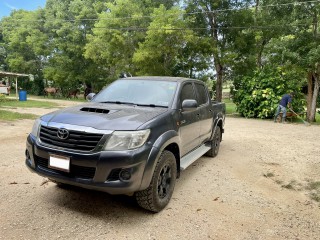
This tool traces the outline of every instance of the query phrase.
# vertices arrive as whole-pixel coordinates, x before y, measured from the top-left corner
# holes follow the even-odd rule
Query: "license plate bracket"
[[[70,172],[70,158],[68,157],[57,155],[50,155],[49,158],[49,162],[48,167],[54,169],[66,172]]]

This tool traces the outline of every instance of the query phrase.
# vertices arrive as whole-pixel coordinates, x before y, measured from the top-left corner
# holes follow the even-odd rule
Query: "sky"
[[[0,0],[0,19],[6,16],[9,16],[11,12],[11,11],[20,9],[29,10],[35,10],[41,7],[42,8],[44,8],[46,1],[47,0]]]

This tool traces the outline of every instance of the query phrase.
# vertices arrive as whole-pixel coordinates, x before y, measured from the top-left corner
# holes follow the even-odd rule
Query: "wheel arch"
[[[222,136],[224,132],[224,118],[218,117],[213,121],[213,126],[211,135],[210,139],[212,140],[217,127],[220,127],[221,131],[221,133],[219,134],[221,134],[220,138],[221,136],[221,142],[222,140]]]
[[[166,132],[160,136],[159,137],[155,142],[151,150],[147,160],[140,187],[140,190],[146,189],[149,185],[151,181],[156,164],[162,152],[165,150],[172,152],[176,159],[177,167],[177,176],[179,176],[180,168],[180,142],[178,134],[176,131],[171,130],[171,131]]]
[[[179,147],[177,143],[172,143],[170,144],[166,147],[163,149],[171,152],[172,152],[175,157],[176,161],[177,169],[177,178],[181,177],[180,176],[180,152]]]

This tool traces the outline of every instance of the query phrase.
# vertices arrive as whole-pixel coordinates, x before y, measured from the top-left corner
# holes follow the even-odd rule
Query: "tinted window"
[[[195,84],[198,96],[198,99],[197,100],[199,105],[200,105],[204,104],[208,102],[208,96],[205,86],[201,84],[197,84],[197,83]]]
[[[181,91],[181,103],[186,99],[195,99],[193,88],[193,87],[191,83],[188,83],[184,85]]]

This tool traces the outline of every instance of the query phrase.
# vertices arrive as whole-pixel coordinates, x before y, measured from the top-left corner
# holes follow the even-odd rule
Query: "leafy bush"
[[[19,89],[23,89],[27,91],[29,93],[27,94],[38,95],[43,95],[44,84],[43,79],[42,79],[35,77],[33,81],[28,81],[30,80],[26,78],[22,78],[18,79],[18,85]]]
[[[272,118],[282,96],[286,93],[295,92],[295,96],[292,105],[296,112],[302,111],[305,103],[303,96],[300,92],[301,85],[303,82],[299,79],[297,79],[298,73],[291,71],[286,72],[284,69],[280,68],[274,69],[270,68],[266,68],[254,73],[253,76],[246,76],[236,81],[234,92],[234,101],[237,106],[237,109],[240,114],[246,117],[253,118]]]
[[[7,101],[6,100],[6,98],[4,94],[0,94],[0,103],[3,102]]]

